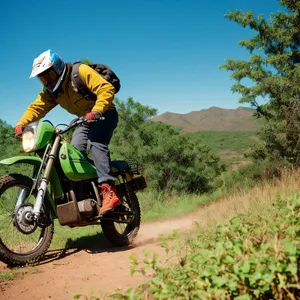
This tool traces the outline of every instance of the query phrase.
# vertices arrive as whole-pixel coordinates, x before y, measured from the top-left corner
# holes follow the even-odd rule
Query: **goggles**
[[[59,76],[52,67],[51,68],[42,73],[37,76],[38,78],[41,82],[46,88],[53,88],[56,84],[59,78]]]

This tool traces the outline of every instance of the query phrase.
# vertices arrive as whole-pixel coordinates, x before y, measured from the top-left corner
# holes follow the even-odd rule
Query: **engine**
[[[85,199],[77,202],[79,211],[82,217],[85,218],[89,218],[93,216],[97,211],[96,210],[96,201],[93,199]]]

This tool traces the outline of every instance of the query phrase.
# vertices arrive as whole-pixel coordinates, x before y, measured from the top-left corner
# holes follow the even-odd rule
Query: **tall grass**
[[[194,211],[199,205],[204,205],[212,201],[213,195],[197,195],[193,194],[175,195],[169,195],[165,193],[158,193],[152,190],[137,194],[138,195],[141,207],[142,217],[142,222],[147,222],[166,218],[170,217],[179,216],[185,213]]]

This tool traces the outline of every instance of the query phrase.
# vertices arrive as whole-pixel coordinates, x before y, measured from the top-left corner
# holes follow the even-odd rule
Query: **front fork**
[[[25,188],[21,188],[19,193],[18,198],[16,205],[16,209],[22,204],[23,204],[28,194],[27,193],[27,192]]]
[[[35,203],[33,210],[33,212],[30,218],[34,220],[38,220],[40,216],[42,207],[46,193],[49,180],[52,169],[56,160],[59,147],[61,139],[62,138],[58,135],[55,139],[51,150],[48,156],[47,163],[45,167],[45,169],[40,185],[39,185]],[[21,189],[19,193],[18,199],[17,201],[16,208],[17,208],[24,202],[28,195],[25,189]],[[44,157],[42,161],[42,165],[44,163],[45,157]],[[37,179],[39,175],[39,171],[36,178]],[[36,182],[34,182],[34,184],[33,189],[35,186]]]
[[[50,175],[53,167],[56,160],[59,147],[61,139],[62,138],[58,135],[55,139],[51,150],[49,154],[47,163],[45,169],[45,171],[40,184],[37,195],[36,200],[34,207],[33,212],[35,219],[39,219],[38,218],[41,212],[41,208],[43,203],[47,188],[49,181]]]

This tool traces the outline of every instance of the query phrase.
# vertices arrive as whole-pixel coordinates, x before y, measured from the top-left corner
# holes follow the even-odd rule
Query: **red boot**
[[[105,183],[99,186],[101,190],[103,198],[102,206],[100,209],[99,215],[102,215],[111,210],[115,207],[121,204],[121,202],[118,197],[116,193],[116,187],[114,186],[110,186],[110,185]]]

